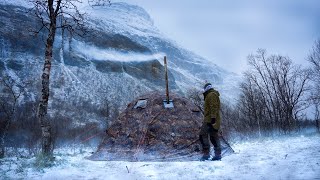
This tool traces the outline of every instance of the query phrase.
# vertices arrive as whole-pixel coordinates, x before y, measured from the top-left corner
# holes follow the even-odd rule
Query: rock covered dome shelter
[[[96,160],[115,160],[138,161],[165,161],[176,160],[180,158],[196,158],[200,155],[199,150],[199,132],[203,116],[198,107],[189,100],[176,94],[171,94],[170,99],[173,100],[174,108],[164,108],[163,100],[167,97],[158,92],[153,92],[140,97],[128,104],[127,108],[122,112],[112,125],[107,129],[105,137],[99,146],[97,152],[92,155],[89,159]]]

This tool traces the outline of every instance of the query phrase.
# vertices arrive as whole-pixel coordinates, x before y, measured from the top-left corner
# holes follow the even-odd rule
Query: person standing
[[[199,136],[202,147],[202,151],[203,155],[201,159],[200,158],[201,161],[210,160],[210,145],[209,138],[214,147],[214,156],[211,160],[215,161],[216,160],[221,160],[221,146],[218,133],[220,128],[221,121],[220,116],[220,100],[219,96],[220,96],[219,92],[214,89],[211,83],[206,83],[204,87],[204,119],[203,123],[201,127],[200,134]]]

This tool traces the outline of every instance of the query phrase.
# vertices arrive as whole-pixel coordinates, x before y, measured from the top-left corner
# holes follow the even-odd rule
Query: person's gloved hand
[[[216,120],[215,118],[211,118],[211,122],[206,124],[208,125],[208,131],[209,133],[213,132],[217,132],[219,130],[217,130],[212,126],[215,124]]]
[[[216,120],[215,118],[211,118],[211,124],[215,124]]]

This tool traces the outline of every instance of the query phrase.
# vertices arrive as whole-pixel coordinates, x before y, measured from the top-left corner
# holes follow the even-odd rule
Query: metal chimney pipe
[[[167,63],[166,56],[164,56],[164,62],[165,70],[165,74],[166,88],[166,103],[169,104],[170,103],[169,100],[169,93],[168,78],[168,74]]]

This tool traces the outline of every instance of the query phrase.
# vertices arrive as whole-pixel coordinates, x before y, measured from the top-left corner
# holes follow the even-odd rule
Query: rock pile
[[[176,94],[172,94],[170,99],[173,100],[174,108],[164,108],[163,100],[165,100],[165,96],[158,92],[153,92],[140,97],[127,105],[127,108],[121,113],[117,119],[106,131],[106,135],[102,142],[99,146],[97,152],[91,156],[91,160],[115,160],[138,161],[169,161],[171,158],[175,160],[183,157],[190,156],[199,150],[199,145],[198,136],[203,117],[199,108],[187,99]]]

